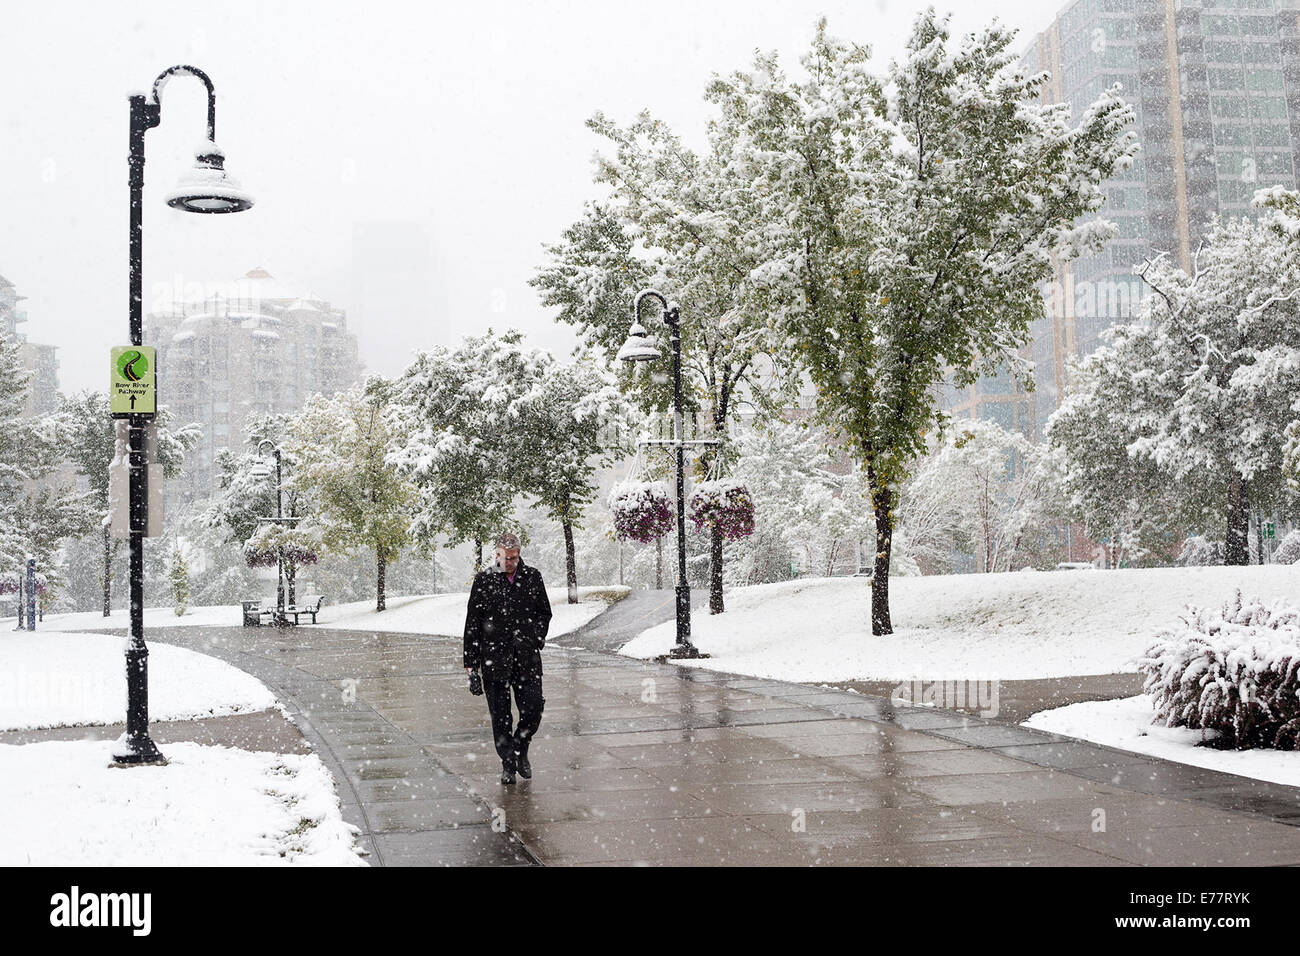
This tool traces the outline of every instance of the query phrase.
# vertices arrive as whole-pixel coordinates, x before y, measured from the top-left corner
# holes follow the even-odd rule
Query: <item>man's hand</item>
[[[467,668],[467,672],[469,679],[469,689],[471,694],[475,696],[481,696],[484,692],[481,677],[476,669],[471,668]]]

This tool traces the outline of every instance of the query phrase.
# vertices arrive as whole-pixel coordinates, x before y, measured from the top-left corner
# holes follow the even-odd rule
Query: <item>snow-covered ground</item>
[[[1218,604],[1229,599],[1236,588],[1265,600],[1300,594],[1300,564],[1098,571],[1025,572],[892,578],[890,582],[893,635],[874,638],[870,632],[870,590],[866,578],[807,579],[730,590],[724,615],[692,614],[692,639],[711,659],[680,663],[759,677],[805,682],[867,680],[1022,679],[1136,671],[1135,660],[1158,630],[1176,624],[1185,604]],[[674,624],[670,621],[645,631],[621,649],[623,654],[646,659],[669,651],[674,640]]]
[[[1136,697],[1117,700],[1085,702],[1037,713],[1023,723],[1027,726],[1138,753],[1233,774],[1300,787],[1300,753],[1269,750],[1224,751],[1197,745],[1202,739],[1202,731],[1184,728],[1169,728],[1153,724],[1152,700],[1143,694]]]
[[[62,741],[0,747],[0,813],[5,821],[5,837],[0,842],[0,865],[78,866],[365,865],[354,849],[356,830],[342,819],[331,776],[317,756],[275,754],[188,743],[168,743],[166,767],[110,768],[112,741]]]
[[[125,721],[125,638],[115,636],[44,631],[0,633],[0,730],[117,723]],[[275,697],[260,681],[226,663],[206,655],[161,643],[149,644],[150,716],[152,720],[190,719],[259,711],[276,705]]]
[[[177,617],[172,608],[146,608],[144,612],[144,626],[149,629],[172,626],[240,626],[242,622],[242,609],[239,605],[188,608],[184,616]],[[86,629],[127,628],[130,622],[127,609],[116,609],[107,619],[100,611],[47,614],[44,620],[38,622],[38,633],[47,628],[52,630],[71,631]]]
[[[374,598],[335,606],[327,602],[318,616],[318,626],[350,630],[379,631],[454,636],[463,633],[468,592],[429,595],[389,597],[385,612],[375,612]],[[606,608],[610,600],[627,595],[629,587],[613,586],[579,587],[579,605],[569,605],[565,588],[548,588],[554,614],[549,633],[553,637],[570,633],[588,622]],[[180,626],[242,626],[242,608],[238,605],[189,608],[184,616],[177,617],[171,608],[146,608],[144,620],[146,629]],[[49,615],[37,627],[73,631],[83,628],[126,628],[129,624],[126,610],[117,610],[107,619],[99,612],[81,612]]]
[[[448,636],[461,635],[464,629],[468,596],[466,592],[389,598],[385,612],[375,612],[373,599],[326,608],[319,618],[321,627],[356,630],[414,633]],[[608,607],[610,599],[626,596],[630,588],[617,586],[579,587],[579,604],[569,605],[565,588],[548,588],[553,614],[548,634],[552,638],[570,633],[588,622]]]

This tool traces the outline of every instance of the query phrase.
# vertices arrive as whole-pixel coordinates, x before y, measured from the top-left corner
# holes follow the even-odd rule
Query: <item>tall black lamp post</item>
[[[192,75],[203,82],[208,92],[207,141],[197,150],[194,168],[165,196],[169,206],[183,211],[212,214],[244,211],[253,205],[253,198],[224,172],[224,154],[215,144],[215,92],[211,80],[200,69],[179,64],[164,71],[155,79],[151,94],[130,94],[129,181],[129,333],[132,346],[142,346],[142,221],[146,131],[161,124],[161,92],[173,75]],[[113,759],[119,765],[155,764],[166,762],[148,733],[148,705],[147,650],[143,630],[144,538],[148,529],[148,502],[146,448],[146,430],[153,414],[129,414],[129,522],[130,634],[126,652],[127,708],[127,732]]]
[[[684,439],[682,396],[680,306],[675,302],[670,302],[656,290],[648,289],[637,292],[633,305],[633,319],[628,338],[618,354],[618,359],[630,362],[645,362],[658,360],[661,356],[659,350],[640,321],[640,305],[645,298],[653,298],[660,303],[662,320],[670,330],[673,355],[674,397],[674,438],[668,441],[644,440],[643,444],[668,444],[674,446],[676,459],[676,489],[678,556],[678,581],[676,587],[676,644],[669,656],[675,658],[699,658],[701,654],[690,639],[691,596],[687,575],[687,563],[685,533],[684,446],[688,444],[715,444],[708,440],[688,442]]]
[[[282,452],[278,445],[268,439],[264,439],[257,445],[257,454],[261,457],[263,446],[270,446],[275,455],[275,476],[277,499],[277,510],[276,521],[278,527],[284,522],[282,496]],[[277,605],[276,622],[281,624],[285,622],[285,595],[282,548],[277,547]],[[269,477],[269,469],[254,468],[253,474],[258,477]]]

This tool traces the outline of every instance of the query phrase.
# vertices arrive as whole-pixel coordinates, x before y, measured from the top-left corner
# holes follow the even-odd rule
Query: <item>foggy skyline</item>
[[[106,387],[108,349],[126,342],[127,93],[146,90],[163,68],[183,62],[206,70],[217,90],[217,142],[227,153],[227,169],[257,197],[254,209],[238,216],[191,216],[166,208],[160,196],[189,164],[205,129],[203,85],[191,78],[174,78],[162,96],[162,125],[148,133],[144,221],[144,308],[147,313],[189,285],[225,283],[261,266],[297,293],[314,292],[347,312],[366,370],[393,375],[417,350],[491,328],[520,327],[535,344],[567,355],[575,336],[541,307],[527,282],[543,259],[542,243],[553,242],[600,190],[592,183],[592,154],[604,146],[583,124],[598,109],[624,124],[645,107],[667,122],[692,146],[701,147],[710,109],[701,96],[712,73],[747,68],[755,50],[775,49],[792,72],[823,14],[835,36],[871,46],[878,70],[899,54],[921,3],[868,0],[861,2],[662,3],[628,10],[601,4],[506,4],[488,14],[460,7],[373,3],[361,8],[326,3],[234,4],[219,9],[160,3],[26,5],[7,11],[7,55],[0,63],[0,172],[7,216],[0,240],[0,270],[26,298],[28,339],[59,346],[61,391]],[[997,17],[1020,30],[1020,50],[1065,4],[980,1],[955,9],[954,33],[965,33]]]

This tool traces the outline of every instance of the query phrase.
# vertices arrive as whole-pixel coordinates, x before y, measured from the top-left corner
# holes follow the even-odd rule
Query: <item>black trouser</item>
[[[484,677],[483,684],[493,728],[495,747],[504,767],[515,769],[515,752],[527,754],[529,743],[539,727],[544,704],[541,675],[517,674],[510,680],[492,680]],[[512,730],[512,717],[510,694],[512,686],[519,713],[518,725]]]

